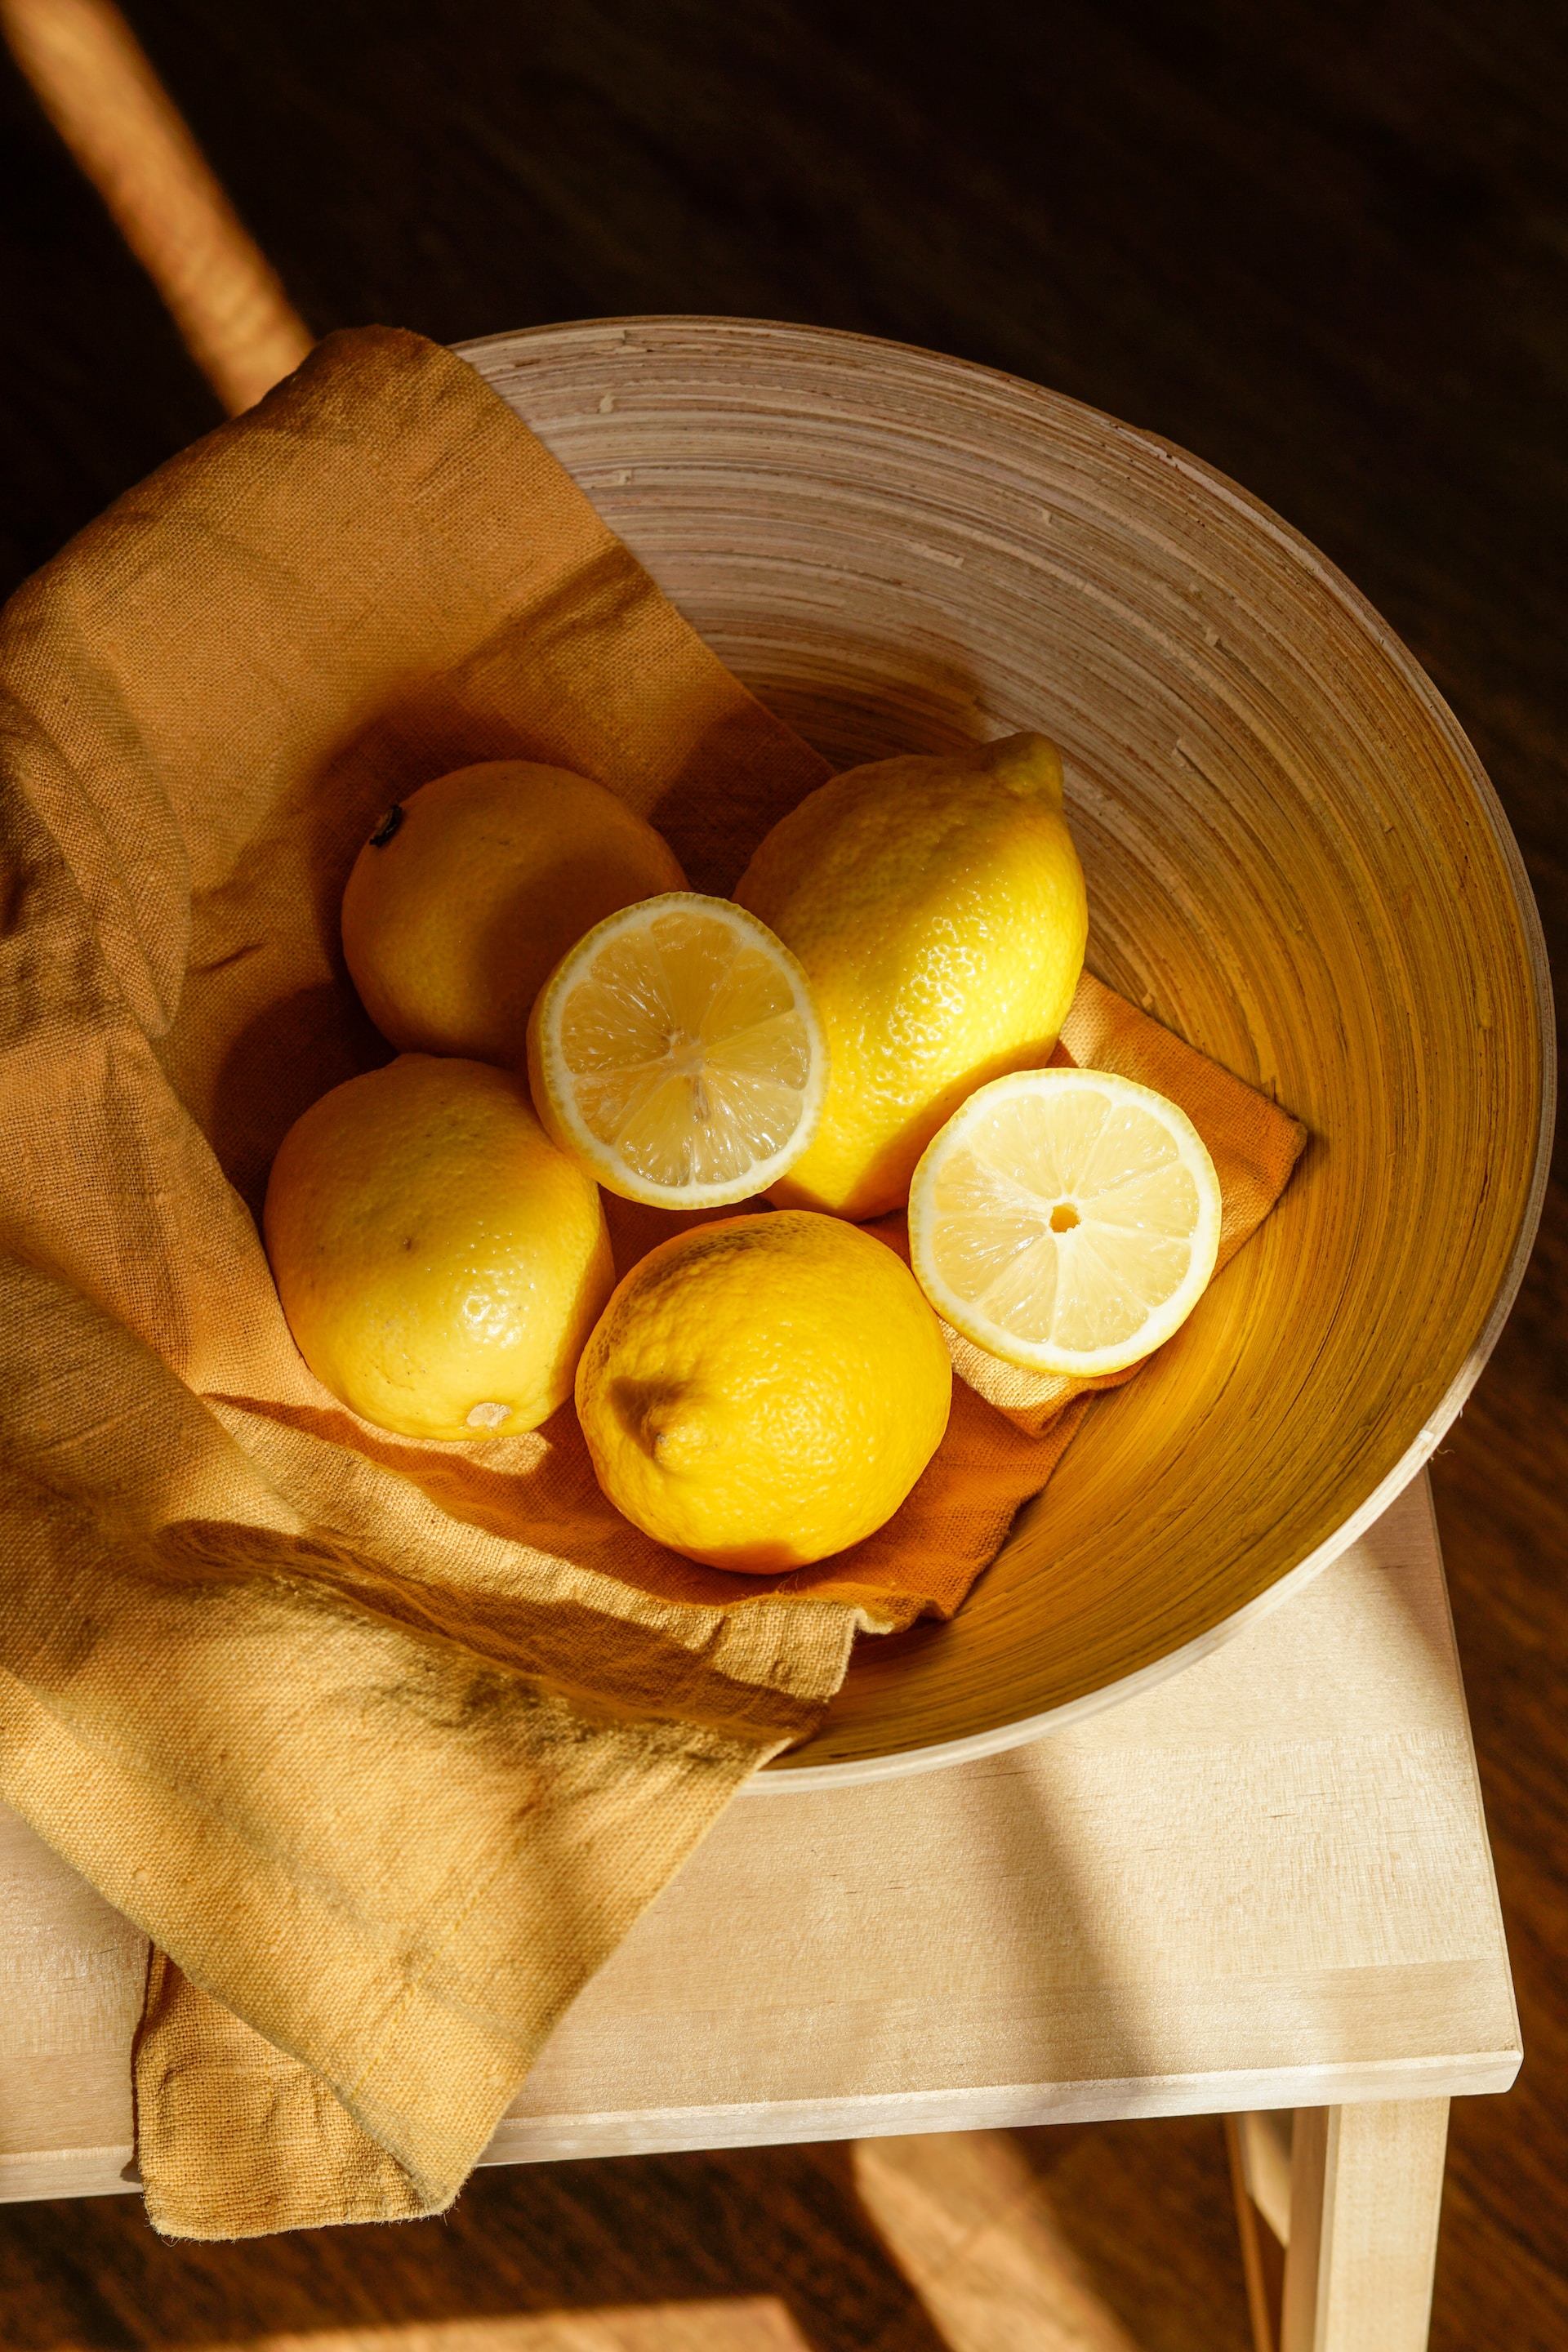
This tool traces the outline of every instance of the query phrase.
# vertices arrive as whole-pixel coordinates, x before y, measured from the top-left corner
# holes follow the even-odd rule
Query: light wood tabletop
[[[1168,1684],[1023,1749],[879,1784],[750,1796],[736,1805],[572,2008],[496,2137],[491,2162],[1133,2116],[1415,2101],[1506,2089],[1521,2063],[1516,2013],[1426,1478],[1419,1479],[1363,1539],[1272,1615]],[[143,1940],[8,1814],[0,1830],[0,2194],[11,2198],[91,2195],[133,2186],[128,2055],[141,2000]]]

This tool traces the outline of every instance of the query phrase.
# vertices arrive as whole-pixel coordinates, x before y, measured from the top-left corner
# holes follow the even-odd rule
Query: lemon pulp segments
[[[1123,1369],[1168,1339],[1195,1303],[1213,1271],[1219,1234],[1220,1189],[1206,1149],[1184,1112],[1151,1090],[1109,1074],[1062,1069],[1018,1074],[979,1089],[926,1151],[911,1195],[911,1250],[915,1269],[938,1311],[975,1343],[1021,1366],[1044,1371],[1093,1375]]]
[[[671,892],[606,919],[565,958],[541,995],[531,1036],[531,1066],[542,1117],[610,1189],[637,1199],[674,1206],[712,1205],[745,1198],[781,1175],[809,1140],[821,1112],[826,1055],[803,971],[766,927],[726,900]]]

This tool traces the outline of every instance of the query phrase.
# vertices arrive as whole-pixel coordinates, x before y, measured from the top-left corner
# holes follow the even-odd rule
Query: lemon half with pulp
[[[1152,1089],[1109,1073],[1058,1067],[1005,1076],[977,1090],[929,1146],[917,1169],[910,1198],[910,1264],[938,1313],[964,1337],[1010,1364],[1047,1373],[1094,1377],[1125,1370],[1170,1338],[1194,1307],[1215,1269],[1221,1223],[1221,1190],[1208,1150],[1184,1111]]]
[[[536,1109],[552,1138],[585,1165],[604,1187],[627,1198],[670,1209],[701,1208],[739,1202],[767,1188],[791,1166],[816,1133],[826,1087],[826,1050],[804,971],[765,925],[727,899],[670,891],[624,909],[596,925],[560,962],[536,1001],[528,1032],[528,1067]]]

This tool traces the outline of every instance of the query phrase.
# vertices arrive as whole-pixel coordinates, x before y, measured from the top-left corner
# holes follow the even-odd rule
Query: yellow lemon
[[[684,886],[681,868],[661,836],[605,786],[565,770],[521,761],[501,761],[464,768],[422,787],[384,814],[355,860],[342,902],[342,936],[349,972],[373,1022],[399,1048],[512,1064],[521,1054],[528,1010],[546,977],[564,951],[605,916],[634,901]]]
[[[755,854],[735,893],[797,956],[812,989],[827,1045],[830,1082],[816,1136],[772,1197],[864,1219],[901,1204],[921,1151],[971,1090],[1004,1072],[1044,1062],[1053,1046],[1081,973],[1087,928],[1085,884],[1064,815],[1060,756],[1045,737],[1026,732],[963,754],[900,757],[856,769],[822,786],[776,825]]]
[[[797,962],[763,925],[728,900],[679,891],[662,895],[608,917],[568,952],[537,998],[528,1028],[528,1066],[535,1105],[552,1138],[584,1160],[608,1192],[666,1210],[697,1210],[734,1202],[764,1191],[805,1150],[821,1112],[827,1061],[806,981]]]
[[[1184,1111],[1153,1090],[1107,1072],[1066,1068],[1016,1073],[975,1092],[931,1143],[917,1168],[910,1200],[910,1260],[928,1297],[951,1324],[982,1349],[1016,1365],[1043,1372],[1096,1377],[1124,1370],[1171,1337],[1201,1297],[1215,1265],[1222,1217],[1221,1188],[1208,1150]]]
[[[721,1568],[758,1574],[791,1570],[840,1550],[875,1531],[897,1509],[931,1458],[947,1424],[952,1373],[939,1323],[901,1260],[875,1236],[837,1219],[799,1211],[747,1214],[691,1230],[659,1245],[622,1281],[584,1352],[576,1384],[578,1413],[602,1489],[630,1521],[674,1550]]]
[[[306,1111],[286,1135],[273,1165],[263,1215],[268,1253],[289,1328],[311,1371],[347,1405],[377,1426],[414,1437],[469,1440],[530,1431],[569,1396],[579,1354],[614,1283],[609,1244],[597,1188],[584,1171],[547,1140],[518,1078],[478,1062],[412,1055],[337,1087]]]

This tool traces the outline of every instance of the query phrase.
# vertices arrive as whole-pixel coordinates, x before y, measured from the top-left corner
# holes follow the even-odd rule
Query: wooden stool
[[[1516,2014],[1428,1490],[1423,1475],[1367,1536],[1292,1601],[1155,1691],[1036,1743],[980,1762],[809,1794],[764,1782],[736,1804],[563,2020],[489,2152],[495,2163],[1198,2112],[1229,2114],[1255,2331],[1281,2352],[1415,2352],[1426,2342],[1449,2096],[1506,2089],[1521,2063]],[[133,2188],[128,2059],[142,1990],[143,1940],[10,1815],[0,1815],[0,1961],[12,1991],[0,2026],[0,2197],[56,2197]],[[1270,2308],[1271,2232],[1284,2242],[1281,2318]]]

